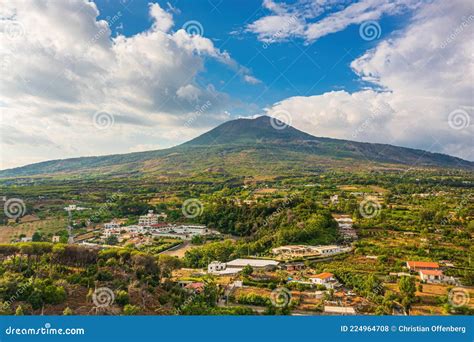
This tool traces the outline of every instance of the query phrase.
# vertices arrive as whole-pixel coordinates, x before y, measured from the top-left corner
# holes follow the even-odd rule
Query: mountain
[[[305,141],[313,141],[318,138],[298,130],[279,121],[266,116],[262,116],[255,119],[239,119],[226,122],[204,134],[182,145],[183,146],[198,146],[221,145],[253,144],[263,141],[278,143],[301,143]]]
[[[161,150],[95,157],[86,157],[47,161],[16,168],[0,171],[0,177],[50,176],[56,177],[147,176],[188,176],[207,173],[223,173],[231,175],[241,175],[310,173],[326,169],[342,168],[346,169],[376,167],[436,167],[474,170],[474,163],[447,155],[383,144],[364,143],[313,136],[265,116],[254,119],[239,119],[226,122],[194,139],[178,146]]]

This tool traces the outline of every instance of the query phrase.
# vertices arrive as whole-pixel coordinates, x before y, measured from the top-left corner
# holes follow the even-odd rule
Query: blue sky
[[[269,13],[262,5],[261,1],[232,1],[206,0],[202,1],[158,1],[162,8],[173,7],[179,14],[175,15],[175,29],[181,28],[187,21],[196,20],[202,24],[205,37],[212,39],[216,48],[228,51],[234,59],[242,65],[251,69],[254,76],[263,82],[252,87],[234,76],[235,72],[217,62],[211,60],[206,62],[206,72],[200,75],[200,82],[214,84],[216,88],[255,106],[241,108],[237,107],[234,114],[251,115],[250,110],[263,108],[288,97],[297,95],[304,96],[318,94],[333,90],[346,90],[352,92],[368,86],[356,76],[350,67],[352,61],[377,44],[379,40],[389,35],[394,30],[402,28],[411,14],[407,12],[392,16],[384,16],[378,21],[382,28],[378,40],[370,41],[362,39],[359,34],[359,25],[351,25],[344,30],[326,36],[311,44],[305,44],[303,39],[295,37],[282,42],[265,45],[251,32],[245,32],[245,26]],[[113,35],[121,34],[131,36],[149,29],[152,24],[148,9],[148,1],[137,0],[129,1],[116,1],[100,0],[96,1],[101,14],[99,18],[106,20],[114,16],[119,10],[124,14],[119,24],[111,25]],[[327,16],[330,12],[320,17]]]
[[[474,59],[474,3],[469,0],[355,0],[245,0],[207,1],[77,0],[30,2],[6,0],[0,9],[0,107],[2,111],[0,169],[13,167],[46,160],[162,149],[185,142],[228,120],[265,114],[279,119],[312,135],[417,148],[474,160]]]

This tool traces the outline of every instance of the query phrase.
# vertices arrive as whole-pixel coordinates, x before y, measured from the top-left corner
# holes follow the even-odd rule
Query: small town
[[[168,286],[175,286],[183,290],[187,299],[202,296],[211,283],[216,289],[215,308],[258,314],[321,315],[360,315],[378,313],[393,315],[405,315],[416,312],[427,314],[425,307],[435,308],[433,300],[454,288],[469,297],[472,290],[462,285],[459,278],[451,275],[456,267],[452,261],[443,259],[403,259],[392,267],[383,266],[383,272],[376,271],[377,277],[370,271],[379,268],[380,263],[385,263],[386,256],[373,253],[361,254],[360,249],[367,235],[349,214],[333,213],[330,217],[335,223],[338,244],[285,244],[270,248],[264,252],[253,253],[249,250],[233,258],[231,254],[217,250],[208,255],[199,253],[201,248],[229,248],[240,241],[237,237],[199,223],[191,223],[185,216],[183,222],[170,218],[171,212],[148,210],[145,214],[133,217],[115,217],[102,223],[93,223],[78,217],[88,218],[94,210],[84,205],[70,204],[64,207],[66,229],[60,234],[50,234],[50,242],[60,245],[65,243],[101,253],[114,250],[118,252],[134,250],[155,255],[167,270],[159,282]],[[376,193],[351,192],[347,195],[332,195],[321,203],[328,208],[337,208],[345,203],[347,197],[384,201],[384,197]],[[408,306],[398,297],[397,292],[401,291],[403,282],[413,291],[412,296],[418,295],[421,300]],[[254,199],[243,205],[253,206],[275,195],[275,190],[254,191]],[[364,276],[349,276],[345,271],[350,265],[363,268],[368,273]],[[426,244],[427,238],[418,238],[415,232],[397,233],[403,240],[418,239]],[[38,233],[31,236],[18,237],[19,243],[28,243],[38,239]],[[377,295],[391,301],[388,306],[377,304]],[[241,201],[234,201],[235,205],[242,207]],[[41,235],[40,240],[45,242],[46,236]],[[280,205],[288,205],[285,199]],[[22,220],[32,219],[25,216]]]

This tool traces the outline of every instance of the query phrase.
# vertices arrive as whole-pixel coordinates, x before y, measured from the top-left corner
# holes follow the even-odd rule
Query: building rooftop
[[[341,246],[335,245],[319,245],[317,246],[312,246],[312,248],[320,250],[330,249],[334,249],[341,248]]]
[[[443,273],[441,270],[420,270],[420,274],[436,276],[440,276],[444,274]]]
[[[255,267],[278,266],[279,262],[273,260],[257,259],[235,259],[225,264],[229,267],[244,267],[248,265]]]
[[[355,309],[352,307],[347,307],[329,306],[324,306],[324,312],[328,313],[343,314],[356,314]]]
[[[437,262],[433,262],[415,261],[407,261],[407,265],[410,267],[417,268],[423,267],[430,268],[439,268],[439,264]]]
[[[309,278],[313,278],[326,279],[331,277],[335,277],[333,276],[335,275],[329,272],[325,272],[315,275],[309,276]]]

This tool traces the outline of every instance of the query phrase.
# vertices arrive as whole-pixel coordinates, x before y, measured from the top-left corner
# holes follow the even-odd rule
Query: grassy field
[[[17,224],[13,225],[8,225],[0,226],[0,243],[9,243],[12,239],[16,239],[23,234],[27,237],[31,237],[35,231],[40,230],[43,234],[47,235],[54,234],[60,231],[65,229],[67,225],[65,218],[48,218],[48,219],[22,223]]]

